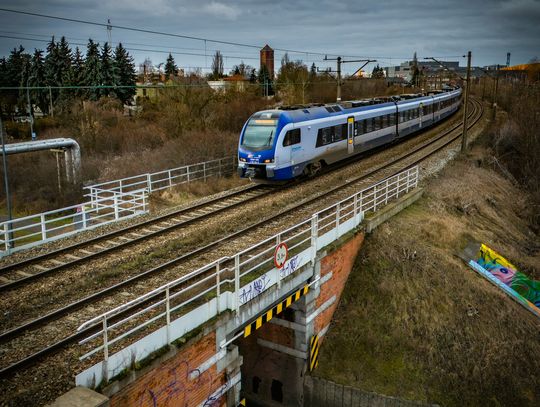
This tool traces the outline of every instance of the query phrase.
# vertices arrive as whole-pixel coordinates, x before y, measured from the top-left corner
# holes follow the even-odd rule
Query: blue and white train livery
[[[240,136],[238,154],[239,165],[238,172],[241,177],[274,181],[285,181],[304,175],[314,176],[322,167],[399,139],[442,120],[459,109],[462,90],[458,88],[429,94],[402,95],[387,98],[345,102],[337,104],[317,105],[283,108],[258,112],[252,115],[243,128]]]

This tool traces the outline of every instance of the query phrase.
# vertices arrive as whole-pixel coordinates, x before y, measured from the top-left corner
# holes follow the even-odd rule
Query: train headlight
[[[246,162],[246,159],[244,158],[239,158],[239,161],[244,162]]]
[[[268,159],[264,160],[264,163],[273,163],[274,161],[274,159]]]

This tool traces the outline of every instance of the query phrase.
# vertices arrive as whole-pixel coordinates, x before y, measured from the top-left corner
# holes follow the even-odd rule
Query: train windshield
[[[277,121],[276,119],[251,119],[246,127],[242,142],[242,146],[258,149],[263,149],[272,146],[276,131]]]

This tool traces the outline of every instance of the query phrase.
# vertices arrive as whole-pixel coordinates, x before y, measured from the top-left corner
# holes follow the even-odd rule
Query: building
[[[260,51],[260,69],[262,70],[263,66],[265,66],[269,73],[269,78],[272,79],[274,78],[274,51],[267,43]]]

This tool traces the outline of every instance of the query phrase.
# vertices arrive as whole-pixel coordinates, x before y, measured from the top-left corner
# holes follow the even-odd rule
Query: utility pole
[[[6,195],[6,201],[8,221],[7,226],[8,230],[12,230],[12,223],[11,225],[12,217],[11,198],[9,188],[8,170],[7,163],[7,157],[5,147],[3,128],[3,124],[0,116],[0,140],[2,144],[3,167],[4,177],[4,184]],[[13,233],[14,232],[10,231],[8,236],[7,247],[12,248],[14,243],[13,240]]]
[[[494,88],[493,104],[492,115],[492,120],[494,121],[496,117],[497,105],[498,81],[499,83],[499,64],[497,64],[497,68],[496,73]]]
[[[341,65],[344,63],[349,63],[364,62],[364,64],[354,72],[352,76],[353,76],[363,68],[370,62],[378,62],[375,60],[364,59],[360,60],[350,60],[348,61],[344,60],[339,56],[336,58],[328,58],[326,55],[324,59],[325,61],[336,60],[337,62],[337,71],[325,70],[321,71],[319,69],[318,72],[324,72],[328,73],[335,72],[337,75],[337,96],[336,101],[339,102],[341,101],[341,87],[342,83],[341,76]]]
[[[464,107],[463,120],[462,144],[461,149],[462,152],[465,152],[467,148],[467,123],[468,119],[467,115],[470,90],[470,81],[471,59],[471,51],[468,51],[467,58],[467,72],[466,79],[454,72],[454,74],[462,80],[466,82]],[[425,57],[424,59],[432,60],[438,63],[442,67],[451,72],[451,71],[445,64],[433,57]]]
[[[53,102],[52,97],[52,93],[51,86],[48,87],[49,93],[49,98],[50,112],[52,117],[54,117]]]
[[[30,122],[31,138],[33,141],[35,138],[35,134],[33,128],[33,120],[32,107],[30,99],[29,90],[29,78],[28,76],[27,83],[26,91],[27,95],[27,100],[30,118]]]
[[[468,51],[467,56],[467,70],[466,83],[464,108],[463,119],[463,123],[462,142],[461,151],[464,152],[467,150],[467,134],[468,116],[467,118],[468,112],[468,106],[470,90],[470,81],[471,59],[471,51]]]

